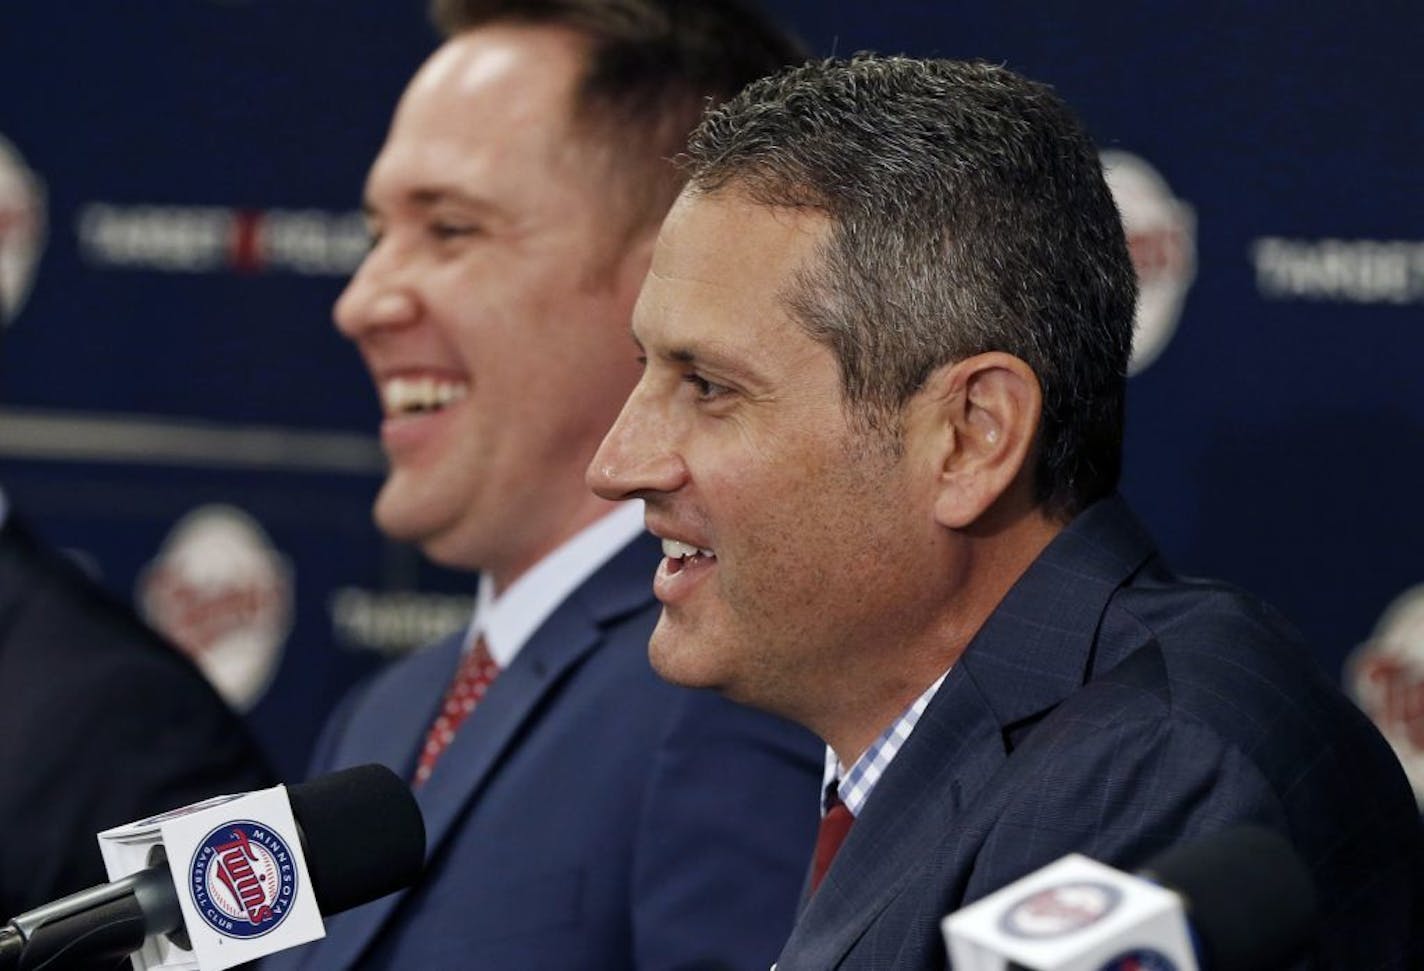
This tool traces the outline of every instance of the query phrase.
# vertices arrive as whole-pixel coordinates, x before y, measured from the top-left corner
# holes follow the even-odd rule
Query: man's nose
[[[634,390],[615,423],[605,437],[586,472],[586,483],[600,497],[614,501],[676,491],[688,481],[688,470],[677,445],[676,427],[640,383]]]
[[[356,340],[371,332],[407,324],[416,319],[419,309],[418,296],[396,257],[381,250],[379,244],[366,257],[336,302],[333,315],[338,331],[349,339]]]

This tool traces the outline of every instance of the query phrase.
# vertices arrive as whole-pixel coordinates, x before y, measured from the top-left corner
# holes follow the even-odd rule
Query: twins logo
[[[196,910],[213,929],[228,937],[247,939],[263,936],[280,925],[290,911],[297,895],[295,861],[285,842],[261,823],[244,820],[224,824],[210,832],[199,844],[189,869],[189,886]]]
[[[1000,918],[1000,929],[1010,936],[1022,939],[1049,939],[1073,934],[1100,921],[1117,908],[1122,898],[1121,891],[1106,883],[1080,880],[1051,886],[1033,893],[1013,904]]]

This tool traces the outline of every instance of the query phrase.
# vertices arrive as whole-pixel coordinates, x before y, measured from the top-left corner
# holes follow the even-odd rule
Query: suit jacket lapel
[[[429,780],[415,793],[425,821],[427,862],[437,854],[471,801],[476,800],[521,728],[546,707],[541,704],[572,669],[601,643],[603,626],[645,605],[652,597],[651,580],[657,541],[644,534],[619,552],[566,600],[526,643],[507,670],[501,672],[439,760]],[[402,713],[394,723],[374,727],[382,734],[366,752],[374,755],[373,748],[394,756],[393,765],[412,763],[459,659],[460,638],[440,646],[426,677],[432,697],[429,706],[409,705],[420,717]],[[352,912],[322,965],[352,967],[404,897],[405,893],[392,895]]]
[[[886,906],[913,881],[924,881],[926,868],[968,872],[968,861],[955,859],[954,842],[962,840],[967,852],[977,842],[964,839],[961,825],[976,797],[1005,762],[1019,737],[1088,678],[1093,663],[1092,644],[1110,595],[1154,552],[1149,539],[1121,500],[1114,497],[1089,508],[1056,538],[1011,589],[955,665],[858,817],[819,890],[810,900],[783,952],[783,967],[834,968]]]
[[[442,755],[427,783],[416,792],[427,825],[427,857],[435,855],[468,802],[477,797],[517,732],[566,672],[598,644],[599,629],[582,605],[567,603],[554,613],[525,645],[507,670],[500,673],[480,703],[459,730],[447,751]]]

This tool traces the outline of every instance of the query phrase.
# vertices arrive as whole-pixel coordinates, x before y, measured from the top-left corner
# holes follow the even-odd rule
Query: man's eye
[[[471,224],[453,223],[436,223],[431,225],[430,232],[436,239],[445,240],[476,235],[480,231],[479,227]]]
[[[690,372],[684,375],[684,380],[695,388],[698,400],[705,401],[714,400],[730,393],[731,389],[725,386],[709,381],[695,372]]]

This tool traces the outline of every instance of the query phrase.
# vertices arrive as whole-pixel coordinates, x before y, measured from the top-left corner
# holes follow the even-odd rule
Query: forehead
[[[655,247],[651,269],[635,314],[634,331],[639,340],[716,341],[735,337],[752,343],[798,337],[810,341],[791,313],[787,299],[804,271],[812,267],[829,232],[829,220],[817,212],[763,206],[730,189],[706,195],[691,189],[681,195],[664,222]]]
[[[495,24],[464,32],[446,42],[423,64],[400,99],[387,140],[370,173],[367,190],[377,195],[386,188],[403,189],[411,182],[460,184],[488,179],[511,180],[559,163],[571,153],[570,131],[574,94],[585,65],[586,44],[578,34],[554,27]]]

